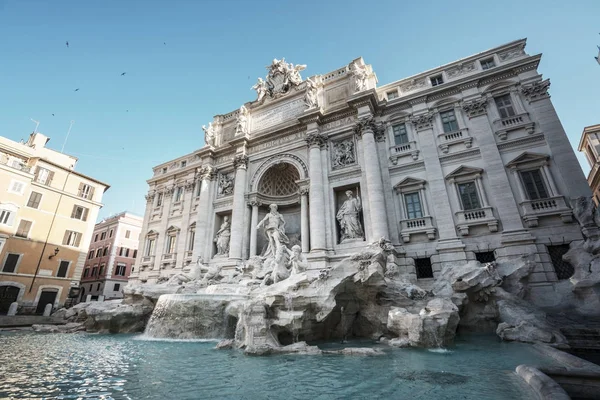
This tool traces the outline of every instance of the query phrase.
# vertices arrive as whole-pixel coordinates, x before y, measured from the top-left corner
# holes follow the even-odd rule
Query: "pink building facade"
[[[123,298],[123,290],[133,269],[138,252],[138,245],[143,219],[126,211],[107,218],[96,224],[86,259],[85,266],[81,277],[79,301],[110,299]]]

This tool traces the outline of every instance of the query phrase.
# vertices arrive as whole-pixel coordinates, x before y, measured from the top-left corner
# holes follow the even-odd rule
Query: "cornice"
[[[445,156],[439,158],[442,165],[454,162],[454,161],[459,160],[476,159],[481,158],[480,149],[471,149],[469,150],[463,151],[455,153]]]
[[[353,94],[347,101],[347,104],[351,107],[357,109],[363,106],[368,106],[372,114],[374,114],[378,111],[379,107],[379,102],[376,89],[372,89],[364,91]]]
[[[529,145],[533,143],[540,142],[545,142],[544,134],[542,133],[530,135],[501,143],[497,146],[500,151],[504,150],[513,149],[525,145]]]

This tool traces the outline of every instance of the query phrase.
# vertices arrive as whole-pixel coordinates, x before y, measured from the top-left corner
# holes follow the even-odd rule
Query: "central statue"
[[[270,211],[257,226],[257,229],[264,228],[265,234],[268,240],[268,245],[264,257],[275,257],[280,247],[283,247],[287,249],[285,245],[289,243],[289,240],[285,233],[285,222],[282,215],[278,211],[278,206],[272,203],[269,207]]]

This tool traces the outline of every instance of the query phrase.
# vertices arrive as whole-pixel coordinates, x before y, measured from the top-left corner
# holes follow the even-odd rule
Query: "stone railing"
[[[415,141],[413,141],[390,147],[390,151],[391,155],[390,160],[395,166],[397,163],[399,158],[406,156],[411,156],[413,160],[417,160],[420,152],[417,148]]]
[[[573,214],[571,209],[567,204],[565,198],[561,196],[550,197],[550,198],[534,200],[526,200],[520,203],[523,214],[523,218],[529,227],[538,227],[540,217],[558,215],[564,223],[569,223],[573,221]]]
[[[190,251],[186,251],[185,256],[186,259],[192,258],[193,252],[192,250],[188,250]]]
[[[463,128],[455,131],[447,132],[438,135],[438,139],[440,143],[439,146],[443,153],[448,153],[450,145],[457,144],[463,143],[467,149],[472,146],[472,138],[469,134],[467,128]]]
[[[162,257],[163,260],[168,260],[175,259],[176,257],[176,253],[165,253],[167,254],[163,254]]]
[[[468,210],[463,210],[456,212],[457,222],[457,228],[461,235],[469,235],[469,227],[480,225],[488,225],[490,232],[496,232],[498,229],[498,221],[494,216],[492,207],[485,207],[483,208]]]
[[[410,236],[416,234],[423,234],[427,235],[428,239],[431,240],[435,239],[436,228],[433,223],[433,218],[430,216],[423,217],[403,220],[400,221],[400,226],[401,234],[402,238],[405,243],[410,241]]]
[[[503,140],[507,139],[508,133],[510,131],[519,129],[524,128],[529,134],[533,133],[535,129],[535,125],[532,121],[528,113],[523,113],[509,117],[496,120],[493,122],[494,130],[499,139]]]
[[[141,263],[144,264],[149,264],[153,263],[154,259],[154,258],[153,254],[152,256],[143,256],[141,260]]]

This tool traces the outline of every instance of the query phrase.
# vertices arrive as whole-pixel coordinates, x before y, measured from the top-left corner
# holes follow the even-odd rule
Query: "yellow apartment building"
[[[38,133],[32,133],[27,141],[19,143],[0,136],[0,314],[5,314],[12,302],[19,302],[19,313],[42,313],[46,305],[52,303],[55,309],[65,304],[66,300],[77,296],[80,279],[97,217],[102,204],[102,197],[109,185],[75,171],[76,158],[45,147],[50,138]]]

